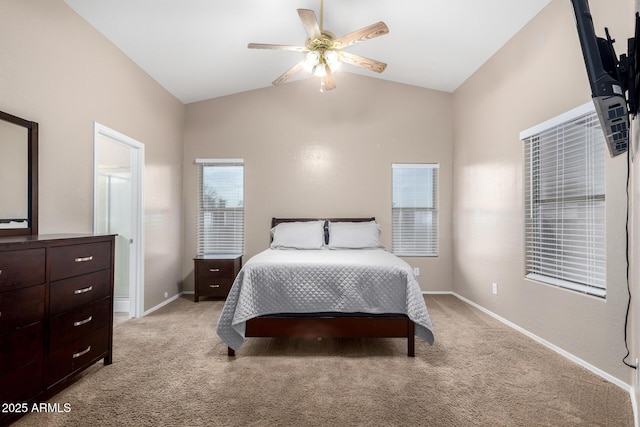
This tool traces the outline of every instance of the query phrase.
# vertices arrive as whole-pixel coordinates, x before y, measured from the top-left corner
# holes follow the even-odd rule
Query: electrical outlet
[[[420,274],[420,270],[419,267],[414,267],[413,272],[414,270],[414,274],[417,278]]]
[[[165,299],[168,298],[168,292],[166,292],[165,291],[164,296]]]
[[[492,293],[495,295],[499,294],[498,293],[498,284],[496,283],[492,283]]]

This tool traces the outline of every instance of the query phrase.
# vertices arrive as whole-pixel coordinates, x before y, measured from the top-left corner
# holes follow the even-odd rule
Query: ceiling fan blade
[[[368,69],[375,72],[381,73],[387,68],[387,64],[379,61],[364,57],[344,51],[340,51],[340,60],[345,63]]]
[[[300,71],[304,69],[304,61],[305,60],[301,61],[295,65],[272,82],[273,85],[278,85],[283,83],[296,74]]]
[[[334,75],[329,65],[325,65],[326,74],[322,79],[321,86],[321,90],[324,91],[328,91],[332,90],[336,88],[336,83]]]
[[[379,22],[345,35],[335,40],[334,43],[335,48],[340,49],[358,42],[381,36],[389,33],[389,29],[383,21]]]
[[[283,50],[292,51],[305,52],[307,48],[300,46],[284,45],[272,44],[250,43],[246,46],[250,49],[262,49]]]
[[[298,13],[303,24],[311,40],[317,39],[321,39],[321,31],[317,19],[313,10],[303,9],[298,9]]]

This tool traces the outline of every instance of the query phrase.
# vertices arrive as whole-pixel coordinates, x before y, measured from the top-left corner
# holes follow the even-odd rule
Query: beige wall
[[[453,287],[456,292],[627,383],[631,383],[632,372],[620,362],[625,353],[623,331],[627,297],[625,274],[625,187],[626,173],[625,156],[607,160],[607,266],[607,297],[605,301],[524,279],[523,150],[519,132],[591,100],[590,91],[578,40],[571,3],[567,0],[554,0],[454,94],[454,240]],[[618,54],[626,50],[626,38],[633,36],[634,0],[590,0],[597,33],[602,34],[605,24],[617,40]],[[499,283],[499,293],[495,297],[491,291],[492,282]]]
[[[320,93],[317,79],[309,78],[301,81],[187,105],[184,160],[185,249],[184,270],[189,276],[184,289],[193,289],[192,259],[196,252],[196,211],[197,167],[193,163],[196,158],[245,158],[245,260],[268,247],[271,217],[338,217],[375,216],[382,228],[382,240],[386,247],[391,247],[391,163],[396,162],[440,162],[440,257],[406,259],[410,264],[421,269],[420,284],[424,290],[451,290],[451,228],[452,166],[451,162],[452,132],[451,95],[444,93],[341,72],[337,78],[339,87],[333,92]]]
[[[144,143],[146,152],[145,211],[145,310],[163,302],[165,290],[172,297],[179,290],[182,239],[181,192],[184,106],[160,86],[60,0],[1,0],[0,8],[0,110],[37,122],[40,126],[40,180],[40,233],[91,232],[93,213],[93,126],[94,120]]]
[[[628,330],[631,338],[630,347],[631,354],[627,361],[628,363],[635,364],[635,357],[640,357],[640,237],[640,159],[638,151],[638,145],[640,141],[640,124],[637,118],[632,122],[633,140],[633,161],[631,170],[630,185],[631,202],[630,225],[630,274],[632,294],[631,310]],[[636,382],[631,382],[635,387],[633,395],[637,406],[640,402],[640,385]]]

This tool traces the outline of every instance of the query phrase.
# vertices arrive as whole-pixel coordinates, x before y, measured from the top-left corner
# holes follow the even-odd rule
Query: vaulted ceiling
[[[303,54],[298,52],[248,49],[246,44],[253,42],[304,46],[307,34],[295,9],[313,9],[320,20],[320,0],[63,0],[74,10],[113,43],[168,91],[184,103],[188,103],[265,87],[300,60]],[[339,90],[341,72],[351,72],[431,89],[453,92],[546,5],[552,0],[325,0],[322,26],[338,37],[379,21],[384,21],[390,29],[389,34],[347,47],[347,51],[387,63],[387,69],[381,74],[345,64],[335,76]],[[293,79],[316,78],[303,72]]]

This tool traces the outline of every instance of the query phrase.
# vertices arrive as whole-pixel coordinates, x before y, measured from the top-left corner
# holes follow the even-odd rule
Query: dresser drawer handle
[[[79,352],[73,354],[73,357],[74,359],[82,356],[86,354],[91,350],[91,346],[88,346],[86,349]]]
[[[208,270],[211,272],[220,272],[220,269],[218,268],[212,268]]]
[[[77,263],[92,261],[93,260],[93,256],[88,256],[86,257],[81,257],[75,258],[74,262],[75,261]]]
[[[85,288],[79,289],[74,290],[74,294],[81,294],[92,291],[93,289],[92,285]]]
[[[210,288],[220,288],[221,285],[217,284],[212,284],[208,286],[210,286]]]
[[[92,316],[87,317],[89,318],[79,321],[77,321],[73,323],[74,327],[80,326],[90,322],[91,320],[92,322]]]

